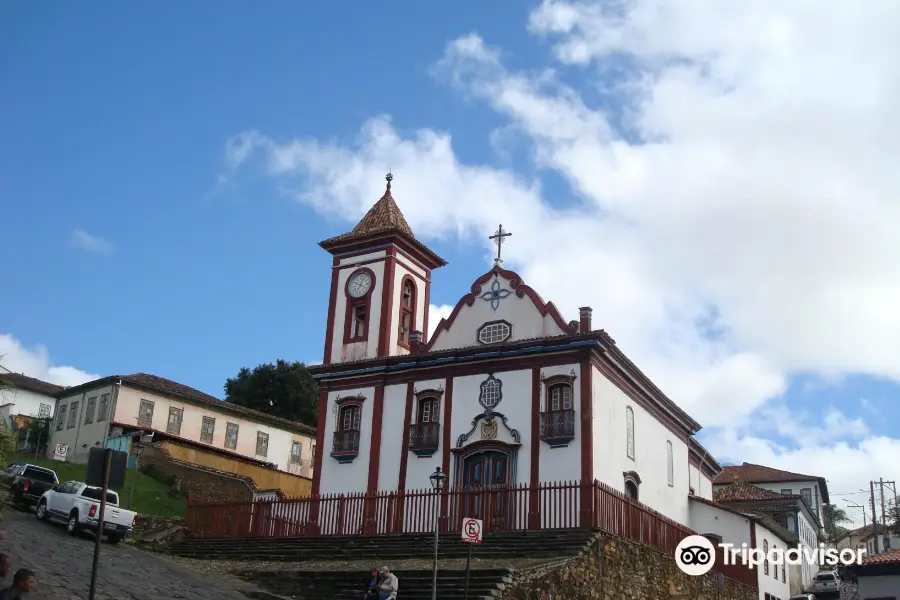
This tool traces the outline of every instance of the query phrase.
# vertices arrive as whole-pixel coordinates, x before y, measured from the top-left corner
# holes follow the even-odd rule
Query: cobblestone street
[[[3,587],[9,585],[16,568],[30,568],[36,573],[37,589],[29,596],[29,600],[84,600],[88,598],[94,542],[90,535],[69,536],[61,525],[39,522],[32,513],[21,512],[7,506],[4,510],[5,539],[0,540],[0,550],[10,555],[13,569]],[[96,600],[159,600],[177,598],[187,600],[249,600],[242,590],[259,590],[245,582],[225,575],[213,576],[192,571],[169,559],[130,547],[124,543],[114,546],[104,543],[101,552]]]

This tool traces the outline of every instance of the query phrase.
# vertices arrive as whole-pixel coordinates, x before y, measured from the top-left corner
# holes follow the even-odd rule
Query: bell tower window
[[[366,341],[369,335],[371,315],[371,300],[375,283],[375,275],[369,268],[360,268],[350,274],[346,281],[345,292],[347,306],[344,339],[344,344]]]
[[[401,294],[399,310],[399,319],[398,344],[406,349],[410,348],[410,333],[415,330],[416,299],[416,285],[411,276],[405,275],[402,280],[401,289]]]

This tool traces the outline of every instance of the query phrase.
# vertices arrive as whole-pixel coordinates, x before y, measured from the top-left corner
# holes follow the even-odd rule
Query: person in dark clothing
[[[378,589],[381,579],[378,568],[373,568],[371,571],[370,578],[367,582],[362,595],[365,600],[377,600],[379,594]]]
[[[11,560],[9,556],[4,553],[0,553],[0,581],[4,581],[8,575],[11,568]]]
[[[35,587],[36,583],[34,573],[28,569],[20,569],[15,573],[12,586],[0,592],[0,600],[21,600],[24,594],[28,593]]]

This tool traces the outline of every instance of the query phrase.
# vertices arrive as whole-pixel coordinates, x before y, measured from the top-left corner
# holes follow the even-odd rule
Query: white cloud
[[[510,71],[501,52],[472,33],[448,44],[435,74],[507,119],[501,134],[485,132],[486,144],[511,136],[529,148],[536,168],[558,172],[573,187],[572,204],[548,203],[538,178],[493,166],[460,164],[448,133],[425,129],[402,138],[383,115],[366,122],[353,145],[298,139],[282,143],[253,130],[228,142],[228,166],[235,169],[260,153],[270,175],[298,183],[297,199],[329,215],[358,218],[380,194],[381,176],[389,165],[395,171],[394,195],[420,238],[457,236],[484,244],[487,269],[489,249],[483,223],[503,222],[514,235],[507,248],[507,264],[572,319],[581,305],[594,306],[594,319],[654,381],[705,426],[722,426],[708,444],[723,459],[768,463],[803,472],[823,472],[838,488],[857,487],[868,472],[897,477],[883,457],[895,456],[900,440],[869,436],[865,424],[832,410],[791,431],[799,449],[783,448],[741,431],[769,400],[783,394],[789,373],[805,372],[832,381],[849,372],[900,380],[900,310],[899,220],[900,92],[900,4],[884,1],[833,4],[827,11],[811,1],[712,4],[698,0],[663,4],[648,0],[624,0],[611,5],[547,0],[530,15],[529,31],[552,42],[556,64],[533,72]],[[836,430],[848,431],[852,442],[828,443]],[[566,85],[578,77],[584,85]]]
[[[37,346],[32,349],[25,348],[19,340],[10,334],[0,334],[0,365],[13,372],[19,373],[45,381],[65,386],[75,386],[99,378],[100,375],[88,373],[71,366],[52,365],[47,349],[42,346]]]
[[[429,319],[427,337],[426,339],[430,339],[441,320],[449,317],[454,307],[453,305],[437,305],[431,304],[429,307]]]
[[[93,253],[102,254],[108,254],[112,252],[113,248],[112,244],[102,238],[94,236],[80,229],[77,229],[72,232],[72,242],[78,247]]]

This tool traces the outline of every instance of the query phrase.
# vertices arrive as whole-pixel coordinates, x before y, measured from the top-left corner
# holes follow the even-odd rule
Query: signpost
[[[472,551],[475,544],[481,544],[483,540],[482,535],[483,525],[481,520],[467,517],[463,519],[461,531],[461,541],[470,544],[468,550],[466,566],[466,573],[464,593],[464,600],[468,600],[468,594],[470,575]]]
[[[725,584],[724,577],[723,573],[718,572],[714,572],[712,578],[712,584],[713,588],[718,589],[723,589]]]
[[[65,461],[68,450],[68,446],[65,444],[59,443],[55,445],[53,459],[59,461]]]
[[[843,583],[840,587],[840,600],[851,600],[853,591],[851,585],[847,583]]]

